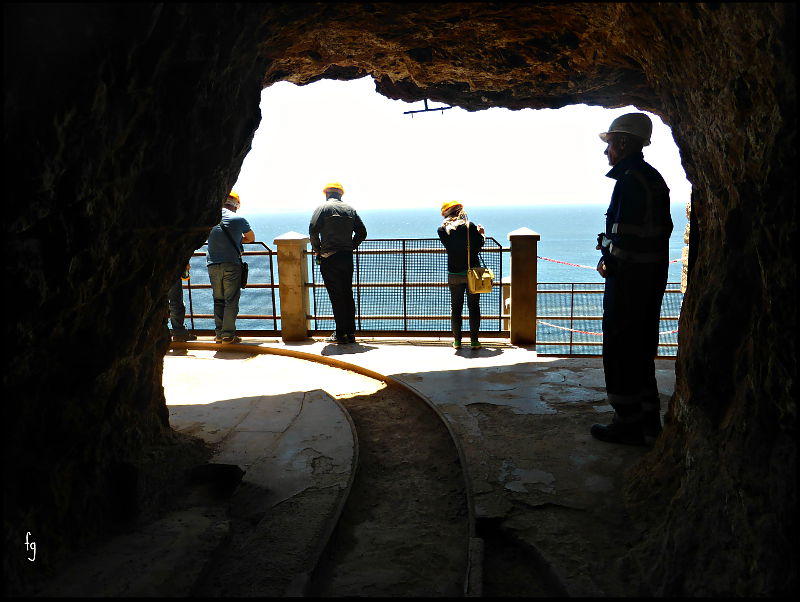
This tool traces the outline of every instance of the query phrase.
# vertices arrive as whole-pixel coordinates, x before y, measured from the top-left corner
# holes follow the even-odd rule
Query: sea
[[[508,234],[524,227],[539,234],[537,273],[540,291],[546,289],[557,291],[575,289],[572,293],[539,295],[537,329],[537,351],[541,353],[598,355],[601,349],[595,343],[602,340],[599,320],[558,320],[546,316],[602,316],[602,295],[576,292],[582,289],[602,290],[603,280],[595,269],[600,253],[596,248],[597,234],[604,229],[606,205],[586,204],[472,207],[468,209],[469,220],[484,226],[485,234],[503,248],[510,247]],[[443,221],[437,209],[361,209],[356,208],[368,231],[367,239],[429,238],[438,243],[437,229]],[[274,251],[276,238],[292,231],[307,236],[311,211],[296,212],[250,213],[241,210],[240,215],[247,218],[256,238]],[[687,219],[685,203],[672,203],[673,230],[670,240],[670,259],[667,289],[678,293],[665,295],[662,316],[679,316],[683,295],[678,292],[682,268],[681,260]],[[239,315],[280,315],[280,298],[270,290],[249,287],[242,291]],[[185,282],[184,301],[187,307],[187,326],[194,329],[213,329],[213,319],[195,318],[191,313],[210,315],[213,311],[210,289],[201,287],[189,292]],[[357,327],[361,330],[404,330],[449,330],[449,322],[445,320],[410,323],[389,320],[381,322],[366,320]],[[420,307],[408,307],[409,314],[446,314],[450,311],[444,288],[433,293],[437,298],[409,296],[409,303]],[[383,299],[375,289],[361,289],[359,302],[364,301],[365,315],[402,313],[403,309],[394,306],[398,299]],[[663,322],[658,355],[665,357],[674,356],[677,342],[677,319]],[[236,330],[280,330],[280,319],[239,318]],[[247,256],[250,267],[250,282],[269,282],[268,257]],[[203,255],[191,258],[191,285],[208,285],[208,276]],[[324,289],[314,289],[311,311],[316,315],[330,315],[329,301]],[[481,296],[482,315],[505,313],[496,305],[502,302],[498,292]],[[311,326],[315,330],[334,329],[333,321],[315,317]],[[510,278],[510,261],[503,261],[502,274],[495,274],[496,280]],[[494,330],[500,329],[500,322],[496,320],[481,326]],[[257,250],[257,245],[246,245],[246,251]],[[390,278],[391,269],[387,267],[384,278]],[[272,276],[277,284],[278,276],[276,271]],[[317,283],[321,279],[314,267]]]
[[[606,205],[590,204],[555,204],[551,205],[474,207],[468,210],[470,221],[483,225],[487,237],[492,237],[503,247],[509,247],[508,234],[520,228],[527,228],[539,234],[538,254],[541,258],[537,267],[539,282],[602,282],[602,277],[594,270],[601,254],[595,249],[598,233],[604,230]],[[438,209],[360,209],[356,208],[367,229],[369,239],[398,238],[437,238],[437,230],[442,220]],[[311,211],[278,213],[240,214],[248,219],[257,239],[274,248],[273,242],[276,237],[291,231],[307,235]],[[685,203],[672,203],[671,214],[674,226],[670,241],[670,260],[681,259],[687,217]],[[681,261],[670,263],[668,282],[681,282]],[[509,275],[510,267],[505,263],[503,278]]]

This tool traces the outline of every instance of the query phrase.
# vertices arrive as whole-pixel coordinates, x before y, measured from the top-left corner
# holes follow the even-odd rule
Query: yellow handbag
[[[492,290],[494,274],[490,268],[481,267],[469,268],[467,273],[468,285],[468,289],[470,293],[491,293]]]
[[[490,268],[478,266],[479,267],[471,267],[469,263],[470,261],[470,246],[469,241],[470,237],[469,228],[469,222],[467,222],[467,262],[468,266],[467,275],[467,287],[469,293],[491,293],[492,291],[494,274]]]

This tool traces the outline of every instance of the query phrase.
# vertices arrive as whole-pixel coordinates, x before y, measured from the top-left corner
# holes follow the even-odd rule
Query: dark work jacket
[[[362,221],[355,210],[349,205],[340,200],[329,198],[326,202],[318,206],[311,218],[309,226],[309,235],[312,248],[316,253],[323,253],[341,251],[354,251],[367,236],[367,231]]]
[[[448,234],[443,226],[439,227],[437,231],[439,237],[447,251],[447,264],[449,273],[462,274],[467,271],[467,229],[465,224],[461,224]],[[470,242],[470,267],[479,267],[479,260],[478,253],[484,244],[484,236],[480,234],[475,224],[469,221]]]
[[[616,181],[606,216],[605,232],[600,241],[603,260],[609,269],[624,263],[665,263],[669,261],[669,240],[673,227],[670,211],[669,190],[659,172],[643,160],[643,154],[639,152],[624,159],[612,168],[606,175]]]

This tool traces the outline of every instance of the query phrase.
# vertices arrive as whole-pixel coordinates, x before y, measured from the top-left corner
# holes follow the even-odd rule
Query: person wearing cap
[[[239,343],[242,339],[236,335],[235,325],[238,314],[241,291],[241,279],[243,243],[249,243],[255,241],[255,235],[246,219],[236,214],[241,204],[239,195],[232,190],[223,201],[220,223],[212,228],[208,236],[207,259],[207,267],[212,290],[215,326],[215,343]]]
[[[596,248],[602,252],[596,269],[605,280],[603,303],[603,360],[607,397],[615,412],[610,425],[594,424],[590,431],[593,437],[603,441],[635,445],[651,445],[662,430],[654,360],[657,354],[661,305],[668,277],[669,240],[673,227],[670,211],[669,189],[659,172],[645,161],[642,149],[651,143],[652,123],[647,114],[629,113],[614,119],[607,131],[598,135],[607,145],[605,153],[612,168],[606,175],[616,181],[606,215],[605,231],[598,235]]]
[[[334,182],[326,185],[323,190],[326,200],[315,209],[309,222],[309,236],[331,304],[335,323],[335,330],[325,341],[338,344],[355,343],[355,305],[352,288],[353,268],[354,270],[353,256],[355,249],[367,238],[367,230],[355,209],[341,200],[345,190],[340,182]]]
[[[468,217],[461,203],[457,201],[447,201],[442,204],[441,211],[443,221],[436,233],[447,251],[448,284],[451,301],[451,327],[453,335],[453,348],[461,349],[463,310],[464,298],[466,293],[469,318],[471,349],[480,349],[479,335],[481,318],[480,311],[480,294],[468,292],[467,285],[468,260],[467,255],[467,236],[469,236],[470,256],[468,265],[479,266],[478,253],[485,243],[484,228],[469,221]]]

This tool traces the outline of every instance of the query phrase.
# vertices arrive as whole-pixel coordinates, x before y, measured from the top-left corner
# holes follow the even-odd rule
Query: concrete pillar
[[[508,234],[511,251],[511,298],[510,321],[510,340],[513,345],[536,345],[537,278],[537,263],[539,234],[527,228],[522,227]]]
[[[308,280],[308,262],[305,254],[309,240],[307,236],[294,232],[288,232],[274,239],[277,251],[281,329],[281,334],[283,342],[292,341],[299,341],[308,339],[309,322],[307,317],[309,313],[309,296],[306,284]]]

